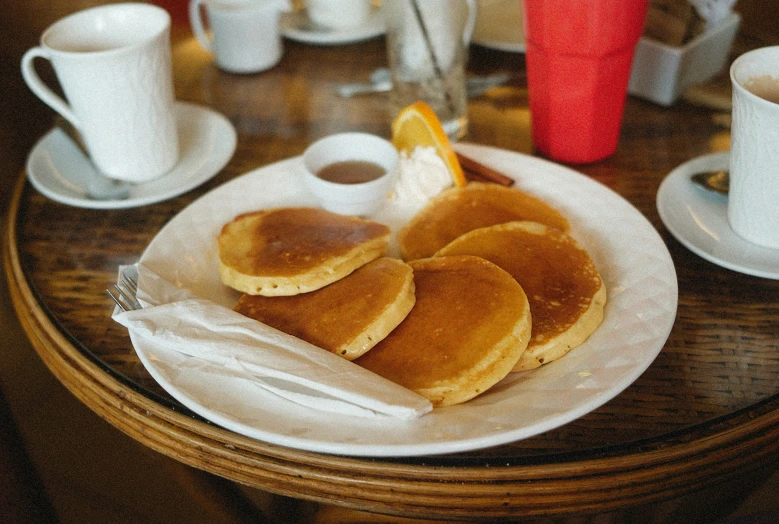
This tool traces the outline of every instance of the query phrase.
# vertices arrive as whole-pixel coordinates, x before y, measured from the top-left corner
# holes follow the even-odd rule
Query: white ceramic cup
[[[219,68],[232,73],[254,73],[266,70],[276,65],[281,59],[283,52],[283,45],[279,25],[281,12],[288,10],[288,2],[284,0],[191,0],[189,6],[191,27],[196,38],[203,47],[214,54],[216,64]],[[203,16],[204,10],[210,30],[210,36],[206,31]]]
[[[350,132],[336,134],[320,139],[309,146],[303,154],[304,174],[304,182],[325,210],[341,214],[364,216],[371,214],[385,201],[394,184],[396,177],[395,167],[398,161],[399,155],[392,143],[378,136],[365,133]],[[316,175],[327,166],[342,161],[365,161],[380,165],[385,171],[385,175],[368,182],[348,184],[333,182],[320,178]]]
[[[309,19],[316,25],[328,29],[338,30],[357,27],[365,23],[371,15],[371,0],[307,0],[307,11]]]
[[[738,57],[731,66],[730,73],[733,89],[733,100],[730,159],[730,185],[728,201],[728,219],[732,229],[740,236],[751,243],[779,250],[779,45],[753,50]]]
[[[22,74],[28,86],[40,99],[65,118],[79,130],[96,167],[108,177],[133,182],[145,182],[162,176],[177,163],[179,155],[170,49],[170,17],[166,10],[149,4],[121,3],[92,8],[69,15],[50,26],[41,36],[41,45],[28,50],[22,58]],[[34,68],[35,58],[43,58],[51,62],[65,97],[61,98],[40,79]]]

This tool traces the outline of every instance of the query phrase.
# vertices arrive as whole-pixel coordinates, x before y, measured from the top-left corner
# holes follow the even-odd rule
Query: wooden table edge
[[[732,478],[777,460],[779,445],[779,408],[739,413],[723,423],[721,431],[703,427],[669,443],[587,457],[581,460],[542,464],[527,463],[502,467],[445,467],[327,455],[291,449],[256,441],[164,407],[120,381],[79,350],[41,307],[24,273],[16,243],[17,224],[22,194],[26,187],[26,177],[23,172],[12,195],[3,236],[3,262],[13,307],[36,352],[58,380],[82,402],[108,422],[141,443],[176,460],[236,482],[278,494],[357,509],[419,518],[461,518],[477,514],[482,518],[529,516],[560,516],[610,511],[670,499]]]

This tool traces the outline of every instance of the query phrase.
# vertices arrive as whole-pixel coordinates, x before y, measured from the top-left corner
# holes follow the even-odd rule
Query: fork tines
[[[114,285],[113,288],[115,292],[110,289],[106,290],[109,295],[118,307],[123,311],[129,311],[138,309],[142,309],[142,305],[138,301],[135,296],[137,289],[137,282],[132,278],[123,273],[120,282]]]
[[[125,273],[122,273],[121,277],[122,281],[132,293],[133,297],[136,295],[138,289],[136,280],[129,276]]]

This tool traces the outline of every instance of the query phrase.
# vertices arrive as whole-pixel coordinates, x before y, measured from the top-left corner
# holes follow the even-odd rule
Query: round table
[[[603,162],[574,168],[613,189],[644,214],[665,240],[676,267],[679,289],[678,316],[665,346],[650,367],[625,391],[598,409],[562,427],[534,437],[493,448],[441,456],[401,458],[365,458],[320,454],[277,446],[238,435],[198,417],[179,404],[154,381],[137,358],[125,329],[110,320],[112,304],[105,291],[115,280],[118,265],[135,262],[158,230],[186,205],[213,188],[249,170],[298,155],[315,139],[338,131],[357,130],[390,136],[386,94],[343,99],[335,93],[339,83],[366,78],[386,60],[383,38],[341,46],[312,46],[286,41],[283,62],[265,74],[241,76],[220,72],[188,33],[180,32],[173,40],[177,99],[208,106],[230,118],[238,133],[238,149],[228,164],[211,180],[184,195],[140,208],[107,210],[82,209],[52,202],[34,190],[22,174],[13,197],[3,241],[5,269],[17,315],[41,358],[62,383],[100,416],[146,446],[193,466],[237,482],[279,494],[380,513],[425,518],[478,519],[581,515],[632,508],[713,486],[776,461],[779,432],[779,281],[744,275],[707,262],[684,248],[664,227],[654,206],[658,185],[672,169],[691,158],[729,147],[728,113],[682,101],[667,109],[629,96],[617,153]],[[469,66],[471,74],[509,73],[509,82],[469,101],[470,133],[464,140],[533,155],[523,56],[473,46]],[[760,43],[740,40],[734,54]]]

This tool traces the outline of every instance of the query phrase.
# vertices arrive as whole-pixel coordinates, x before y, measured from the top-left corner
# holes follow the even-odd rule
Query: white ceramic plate
[[[694,185],[690,180],[691,175],[700,171],[725,170],[729,169],[729,151],[705,155],[691,160],[674,169],[662,182],[657,193],[657,208],[661,219],[673,236],[686,247],[699,256],[722,267],[750,275],[779,280],[779,250],[759,246],[746,241],[731,229],[727,216],[727,197],[709,192]]]
[[[128,198],[120,200],[92,200],[87,196],[85,172],[97,176],[94,166],[66,135],[57,128],[50,131],[37,142],[28,157],[26,167],[28,178],[33,186],[42,194],[55,201],[72,206],[99,209],[116,209],[143,206],[169,199],[184,193],[200,185],[218,173],[231,158],[236,148],[236,132],[229,120],[222,115],[210,109],[189,103],[177,102],[175,110],[179,134],[180,160],[169,173],[153,181],[132,185]]]
[[[342,29],[328,29],[312,25],[304,10],[287,13],[282,13],[280,24],[281,34],[289,39],[305,43],[320,45],[339,45],[357,42],[376,37],[385,33],[386,28],[381,8],[374,6],[370,16],[366,23],[358,27]]]
[[[597,408],[624,390],[649,366],[663,346],[672,327],[677,304],[677,282],[674,266],[664,243],[649,222],[636,209],[610,189],[577,172],[545,160],[483,146],[458,144],[457,149],[516,179],[518,187],[546,199],[569,218],[574,236],[588,249],[604,279],[609,294],[603,324],[584,344],[557,361],[530,372],[513,374],[481,396],[466,403],[439,409],[412,422],[386,418],[349,417],[314,411],[265,394],[261,388],[220,378],[218,370],[200,368],[194,361],[186,373],[180,371],[188,358],[157,346],[149,340],[132,338],[136,349],[146,368],[172,396],[200,415],[235,432],[275,444],[313,451],[360,456],[413,456],[457,452],[493,446],[529,437],[556,428]],[[140,259],[164,277],[203,297],[232,308],[239,295],[219,282],[216,237],[221,227],[239,213],[269,207],[316,204],[302,183],[302,159],[294,158],[253,171],[209,192],[174,217],[155,237]]]
[[[524,53],[526,48],[523,23],[522,4],[521,0],[479,0],[477,7],[477,19],[472,38],[472,43],[503,51]]]

